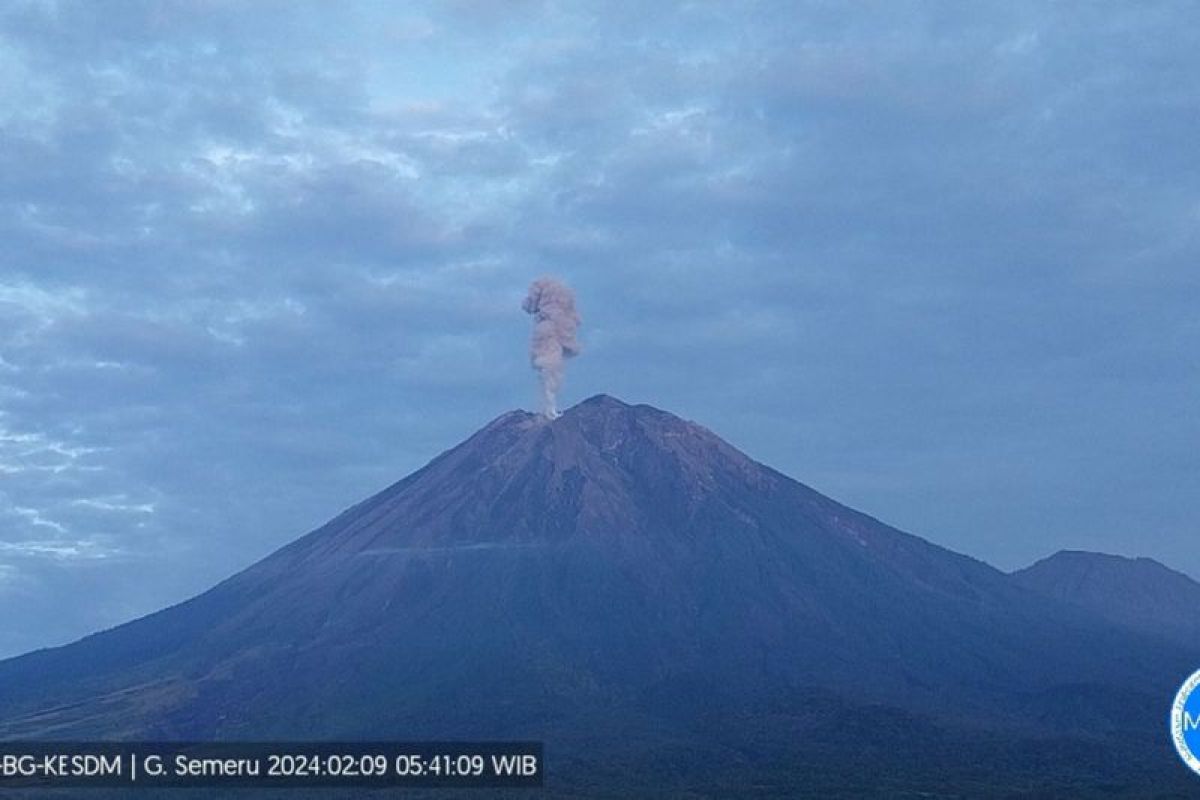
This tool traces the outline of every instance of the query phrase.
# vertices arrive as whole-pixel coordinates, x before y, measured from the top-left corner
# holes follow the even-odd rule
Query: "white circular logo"
[[[1177,694],[1172,708],[1170,720],[1171,734],[1177,752],[1188,767],[1200,775],[1200,670],[1187,679]]]

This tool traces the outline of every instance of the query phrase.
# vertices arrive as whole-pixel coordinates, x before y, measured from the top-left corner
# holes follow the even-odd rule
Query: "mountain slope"
[[[565,759],[620,750],[661,761],[670,752],[705,754],[709,764],[746,765],[749,752],[795,759],[795,741],[807,742],[808,770],[848,759],[888,725],[847,738],[847,721],[863,715],[893,724],[910,747],[943,753],[947,771],[980,761],[962,754],[942,726],[993,736],[1103,736],[1160,726],[1159,703],[1192,666],[1192,652],[1105,623],[1090,613],[1040,597],[989,566],[888,527],[746,457],[706,429],[659,410],[598,395],[552,420],[523,412],[508,412],[427,466],[192,601],[75,643],[0,663],[0,738],[543,737]],[[1124,764],[1158,763],[1168,745],[1155,739],[1127,749]],[[1114,711],[1083,717],[1068,711],[1081,705]],[[880,746],[897,753],[892,730]]]
[[[1136,630],[1169,638],[1185,645],[1196,646],[1200,641],[1200,583],[1151,559],[1141,557],[1136,559],[1091,552],[1062,551],[1013,574],[1013,579],[1022,586],[1043,595],[1084,608],[1114,623]]]

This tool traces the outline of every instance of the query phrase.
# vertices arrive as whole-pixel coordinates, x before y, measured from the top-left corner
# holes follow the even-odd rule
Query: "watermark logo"
[[[1176,696],[1171,713],[1170,722],[1172,739],[1176,749],[1183,761],[1196,773],[1200,775],[1200,671],[1196,671],[1183,685]]]

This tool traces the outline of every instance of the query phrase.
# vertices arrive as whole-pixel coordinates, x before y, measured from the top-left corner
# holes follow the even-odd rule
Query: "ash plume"
[[[522,305],[523,310],[535,317],[530,346],[530,361],[540,378],[542,394],[542,413],[552,419],[558,416],[556,396],[564,377],[566,360],[579,354],[581,347],[575,335],[581,320],[576,310],[574,293],[568,286],[553,277],[542,277],[533,282]]]

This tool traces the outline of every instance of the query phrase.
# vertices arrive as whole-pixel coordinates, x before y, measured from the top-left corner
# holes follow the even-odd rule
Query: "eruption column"
[[[564,377],[566,360],[579,354],[580,348],[576,335],[581,319],[576,310],[574,293],[568,286],[553,277],[542,277],[532,283],[521,308],[535,318],[530,347],[530,361],[540,378],[542,393],[542,413],[552,419],[559,415],[556,404],[556,396]]]

